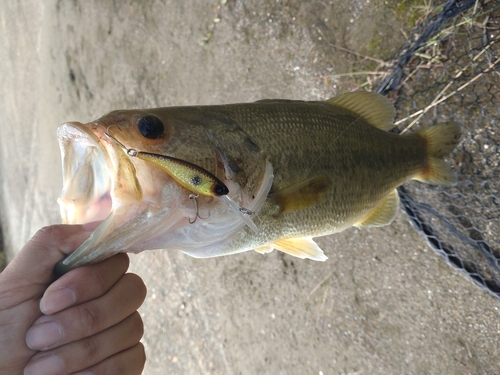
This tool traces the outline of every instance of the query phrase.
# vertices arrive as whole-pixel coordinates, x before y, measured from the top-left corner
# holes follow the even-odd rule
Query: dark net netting
[[[414,30],[406,45],[393,61],[387,76],[380,80],[376,91],[392,98],[398,110],[397,126],[399,132],[412,131],[448,121],[454,121],[461,125],[462,133],[460,143],[448,160],[457,172],[458,182],[454,187],[434,187],[415,182],[408,183],[399,189],[402,204],[415,228],[424,236],[432,248],[450,264],[481,288],[500,299],[500,1],[454,1],[447,0],[440,6],[421,24]]]

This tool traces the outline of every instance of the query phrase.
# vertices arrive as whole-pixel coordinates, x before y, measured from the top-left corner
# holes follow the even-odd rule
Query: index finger
[[[129,257],[125,254],[121,253],[96,264],[81,267],[73,270],[64,275],[49,286],[45,292],[40,302],[40,309],[46,315],[50,315],[60,311],[72,305],[82,303],[96,298],[106,293],[120,278],[127,271],[129,264]]]
[[[42,228],[38,231],[20,251],[3,272],[5,278],[9,280],[12,285],[23,286],[42,285],[50,283],[53,279],[53,266],[66,255],[74,250],[85,240],[90,236],[92,230],[87,230],[84,225],[53,225]]]

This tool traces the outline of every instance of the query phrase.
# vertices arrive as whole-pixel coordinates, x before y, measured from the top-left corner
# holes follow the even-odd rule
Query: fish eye
[[[146,138],[151,139],[156,139],[161,137],[164,133],[164,126],[161,120],[155,116],[151,115],[147,115],[138,119],[137,125],[139,130],[140,134]]]

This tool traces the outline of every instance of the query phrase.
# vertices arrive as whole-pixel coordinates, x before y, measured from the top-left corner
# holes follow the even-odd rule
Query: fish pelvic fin
[[[254,251],[255,251],[261,254],[266,254],[271,252],[275,249],[270,245],[265,245],[267,246],[263,246],[255,248]]]
[[[311,237],[304,237],[300,238],[287,238],[278,240],[268,245],[257,248],[254,250],[262,254],[271,252],[273,248],[298,258],[303,259],[309,259],[317,261],[324,261],[328,259],[322,250]]]
[[[362,91],[358,91],[340,95],[325,101],[329,104],[346,109],[360,116],[368,123],[373,126],[382,130],[387,131],[394,127],[393,123],[395,115],[395,109],[392,103],[385,97],[377,93]]]
[[[451,168],[442,158],[451,153],[458,143],[460,138],[460,126],[454,122],[448,123],[440,124],[426,129],[418,130],[415,134],[425,141],[426,146],[427,160],[426,166],[414,179],[430,184],[441,185],[452,185],[456,183],[456,174]]]
[[[275,203],[279,208],[277,215],[289,213],[298,210],[314,206],[323,202],[326,200],[326,194],[333,184],[330,179],[322,174],[305,180],[289,186],[276,192],[277,193],[270,194],[269,199]]]
[[[353,226],[360,227],[378,227],[385,226],[391,223],[394,219],[398,211],[400,199],[396,188],[380,201],[378,205],[369,212],[364,218]]]

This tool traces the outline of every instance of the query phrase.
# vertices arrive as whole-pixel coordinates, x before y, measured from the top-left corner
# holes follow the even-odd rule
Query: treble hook
[[[117,127],[121,132],[121,129],[115,125],[110,125],[104,133],[105,137],[106,136],[117,143],[125,150],[128,155],[134,157],[138,155],[138,151],[134,149],[130,148],[128,148],[122,143],[114,137],[109,133],[109,129],[112,127]]]
[[[242,214],[246,215],[251,216],[255,214],[255,212],[251,211],[251,210],[244,207],[240,207],[239,210]]]
[[[192,222],[190,218],[188,218],[188,220],[190,224],[194,224],[196,222],[197,218],[199,218],[203,220],[208,218],[208,216],[206,217],[201,217],[199,214],[198,200],[199,194],[190,193],[189,198],[194,200],[195,204],[195,209],[196,215],[194,220]]]

